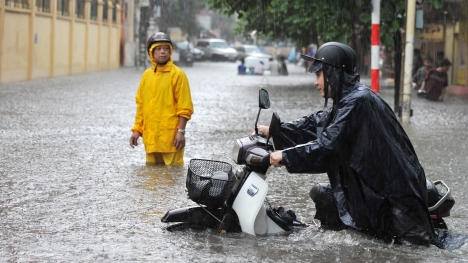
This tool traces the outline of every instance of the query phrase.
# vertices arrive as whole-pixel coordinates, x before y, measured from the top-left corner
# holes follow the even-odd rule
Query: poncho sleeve
[[[316,139],[296,145],[283,151],[283,162],[289,173],[322,173],[327,171],[333,163],[333,158],[342,151],[347,147],[349,138],[353,138],[352,134],[358,121],[355,117],[360,115],[353,113],[357,107],[354,99],[341,101],[340,106],[336,111],[336,117],[332,110],[325,112],[320,112],[312,115],[315,121],[303,125],[302,128],[307,130],[311,133],[316,133]]]

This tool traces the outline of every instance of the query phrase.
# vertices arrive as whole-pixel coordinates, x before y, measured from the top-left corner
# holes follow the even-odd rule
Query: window
[[[103,11],[103,21],[107,21],[108,17],[108,1],[106,0],[104,0]]]
[[[226,42],[218,41],[213,41],[211,44],[213,48],[228,48],[228,46]]]
[[[116,22],[117,10],[117,3],[114,3],[112,13],[112,21],[115,22]]]
[[[36,3],[36,7],[38,12],[50,13],[50,0],[36,0],[35,3]]]
[[[85,0],[76,0],[76,16],[77,18],[81,18],[84,19],[84,12]]]
[[[14,7],[18,8],[29,9],[29,5],[28,0],[5,0],[5,5],[7,6]]]
[[[59,15],[64,16],[69,16],[69,0],[58,0],[57,3],[57,11]]]
[[[208,46],[208,42],[201,41],[197,43],[197,46],[202,47],[207,47]]]
[[[91,2],[91,6],[90,19],[93,20],[97,20],[97,14],[98,4],[98,0],[92,0]]]

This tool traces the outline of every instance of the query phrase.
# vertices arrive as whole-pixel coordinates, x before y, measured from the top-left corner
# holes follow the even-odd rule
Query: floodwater
[[[56,261],[65,262],[105,261],[109,262],[385,262],[468,262],[468,244],[449,250],[427,247],[388,244],[353,231],[323,231],[313,224],[314,206],[307,193],[315,183],[327,181],[326,175],[288,174],[284,168],[269,168],[267,181],[270,187],[268,198],[272,205],[295,210],[299,220],[312,223],[310,227],[282,235],[252,236],[241,233],[221,234],[213,230],[189,230],[167,232],[159,219],[170,209],[194,205],[186,196],[185,183],[188,161],[193,158],[212,159],[231,163],[231,149],[235,139],[245,136],[254,126],[258,110],[258,90],[262,87],[270,91],[271,109],[261,111],[259,124],[268,124],[274,110],[285,121],[295,119],[323,107],[323,100],[312,84],[315,79],[314,74],[305,74],[303,68],[289,64],[290,77],[236,76],[236,63],[198,62],[191,68],[184,68],[190,80],[195,112],[187,126],[186,166],[180,167],[146,166],[143,145],[133,149],[129,147],[130,128],[133,124],[135,109],[134,97],[143,69],[127,68],[104,72],[0,85],[0,262]],[[412,107],[414,114],[410,124],[404,126],[412,141],[429,179],[442,180],[450,186],[456,202],[451,216],[445,221],[453,235],[468,236],[468,184],[466,179],[468,164],[468,100],[449,95],[443,103],[428,102],[413,96]],[[382,88],[380,94],[393,108],[393,91],[389,88]]]

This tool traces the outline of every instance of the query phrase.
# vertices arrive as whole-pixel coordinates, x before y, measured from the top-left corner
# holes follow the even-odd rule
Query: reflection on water
[[[162,216],[166,211],[162,207],[161,202],[167,201],[169,196],[171,196],[176,189],[178,189],[173,186],[185,184],[185,179],[186,169],[182,166],[168,166],[157,164],[150,164],[137,168],[135,171],[136,176],[142,180],[142,184],[135,184],[134,188],[140,188],[151,192],[158,198],[150,197],[150,200],[157,200],[154,204],[154,210],[148,211],[141,214],[144,216]]]
[[[152,191],[156,191],[157,186],[158,187],[173,186],[176,182],[173,178],[173,176],[180,176],[183,171],[183,167],[179,167],[160,165],[147,165],[136,170],[136,175],[146,179],[143,188]],[[138,185],[134,187],[139,187]]]

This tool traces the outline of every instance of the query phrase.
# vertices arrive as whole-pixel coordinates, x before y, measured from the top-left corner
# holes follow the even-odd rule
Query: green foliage
[[[291,39],[299,46],[306,46],[311,43],[320,44],[327,41],[339,41],[345,43],[353,42],[365,50],[370,49],[372,0],[329,0],[325,1],[309,0],[207,0],[211,6],[227,15],[238,15],[238,24],[235,32],[246,37],[254,30],[260,35],[273,39]],[[393,46],[393,35],[400,28],[405,28],[406,0],[381,0],[381,29],[380,33],[382,45]],[[441,8],[443,0],[425,0],[425,2],[431,4],[436,8]]]
[[[443,3],[442,4],[443,0],[425,0],[425,2],[431,5],[436,9],[437,9],[441,8]]]
[[[180,27],[182,31],[186,33],[190,36],[197,36],[200,30],[196,19],[196,15],[201,9],[205,7],[207,0],[173,0],[169,1],[159,0],[153,0],[154,5],[157,5],[161,7],[161,17],[158,23],[162,31],[167,31],[167,27]]]

